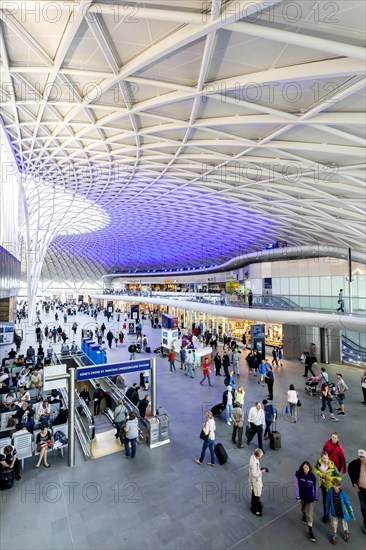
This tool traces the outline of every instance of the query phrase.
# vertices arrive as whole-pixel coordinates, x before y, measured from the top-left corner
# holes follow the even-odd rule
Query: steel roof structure
[[[365,2],[356,0],[329,2],[316,1],[164,0],[98,2],[65,0],[61,2],[4,2],[0,8],[1,86],[1,124],[10,142],[20,174],[53,187],[103,210],[108,224],[91,223],[89,232],[75,230],[54,235],[45,258],[43,277],[73,279],[96,278],[108,272],[170,268],[217,264],[265,246],[270,241],[283,240],[294,246],[318,244],[363,251],[365,246],[365,75],[365,51],[364,46]],[[60,216],[55,203],[42,209],[42,216]],[[77,214],[88,219],[88,206]],[[34,195],[28,193],[27,202],[34,204]]]

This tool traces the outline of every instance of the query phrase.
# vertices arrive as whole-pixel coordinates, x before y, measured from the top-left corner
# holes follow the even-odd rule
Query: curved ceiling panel
[[[363,250],[365,241],[364,188],[365,105],[364,48],[365,2],[349,0],[332,3],[257,1],[168,2],[147,1],[142,4],[130,1],[50,3],[45,11],[40,3],[11,2],[0,10],[0,33],[2,56],[1,122],[11,141],[20,172],[42,178],[102,207],[111,219],[104,229],[85,235],[57,237],[50,246],[43,275],[80,280],[112,271],[176,268],[221,263],[230,258],[257,249],[271,241],[284,240],[291,245],[329,244]],[[37,19],[25,10],[39,10]]]

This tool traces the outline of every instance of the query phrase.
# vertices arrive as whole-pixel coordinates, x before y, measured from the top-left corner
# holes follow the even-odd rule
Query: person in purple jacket
[[[318,500],[318,487],[316,475],[313,473],[311,464],[307,461],[304,461],[296,472],[294,480],[295,482],[295,493],[296,499],[300,502],[302,514],[302,521],[308,526],[309,534],[308,532],[309,538],[312,542],[317,542],[313,532],[314,502]]]

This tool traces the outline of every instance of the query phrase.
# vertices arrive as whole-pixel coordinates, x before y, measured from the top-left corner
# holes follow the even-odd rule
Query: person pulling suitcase
[[[206,411],[206,422],[202,426],[200,437],[203,441],[203,443],[200,457],[199,459],[195,458],[196,464],[202,465],[206,454],[207,449],[209,448],[211,456],[211,461],[207,463],[209,466],[214,467],[215,465],[215,451],[214,453],[215,445],[215,435],[216,425],[211,411]]]

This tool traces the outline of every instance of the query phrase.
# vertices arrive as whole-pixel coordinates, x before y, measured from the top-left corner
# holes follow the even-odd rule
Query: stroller
[[[320,378],[318,377],[310,377],[305,383],[305,390],[309,395],[313,396],[321,393],[321,389]]]
[[[323,382],[321,381],[321,377],[310,377],[305,383],[305,390],[308,394],[312,396],[321,394],[321,390]],[[334,394],[334,390],[335,384],[333,383],[328,383],[329,388]]]

